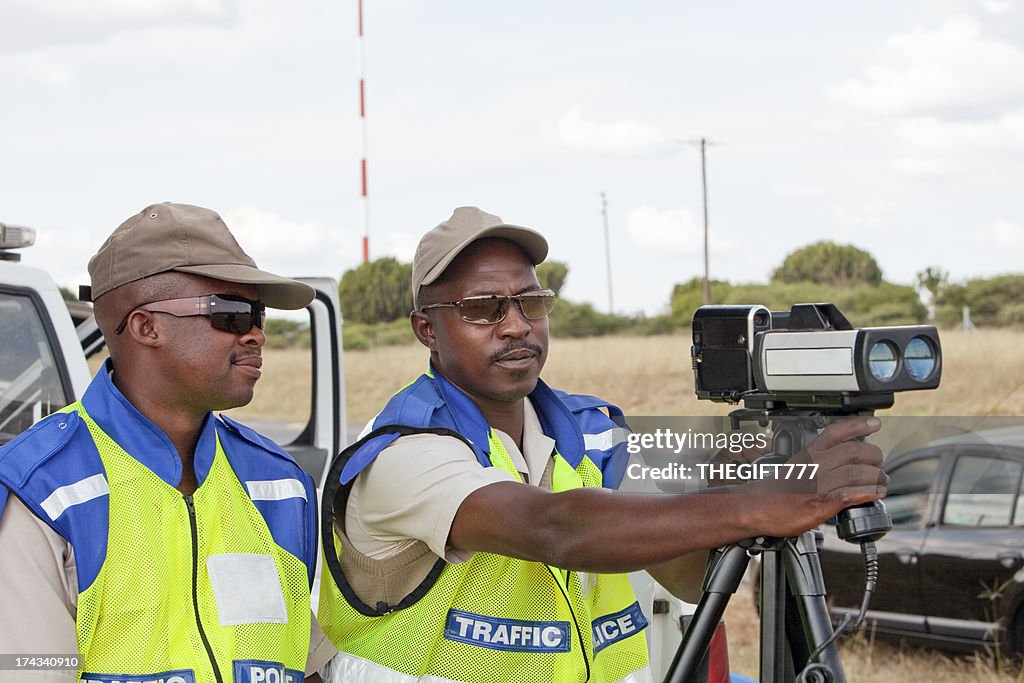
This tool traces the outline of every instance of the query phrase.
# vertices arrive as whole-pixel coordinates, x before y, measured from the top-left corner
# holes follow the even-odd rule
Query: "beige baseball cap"
[[[262,302],[272,308],[291,310],[304,308],[314,298],[314,290],[304,283],[259,270],[252,258],[243,251],[221,217],[213,210],[191,205],[166,202],[149,206],[122,223],[101,246],[88,263],[92,300],[117,287],[158,273],[173,271],[195,274],[228,282],[254,285],[259,289]]]
[[[413,260],[412,281],[413,297],[417,296],[421,286],[430,284],[439,278],[454,259],[471,243],[482,238],[491,237],[508,239],[521,247],[536,266],[545,260],[548,252],[547,240],[538,232],[525,227],[504,223],[500,217],[470,206],[456,208],[451,217],[426,233],[420,241]]]

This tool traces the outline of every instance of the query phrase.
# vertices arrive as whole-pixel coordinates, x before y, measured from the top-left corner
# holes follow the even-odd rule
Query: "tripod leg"
[[[814,532],[806,532],[796,539],[789,539],[783,552],[783,557],[786,579],[796,602],[800,617],[806,649],[800,659],[804,659],[833,637],[833,630],[825,598],[826,593],[822,577]],[[832,642],[814,659],[831,670],[831,677],[827,679],[833,683],[845,683],[845,677],[836,644]]]
[[[781,553],[775,550],[761,552],[759,608],[761,624],[760,635],[760,680],[765,683],[792,683],[794,677],[786,628],[787,605],[785,576]]]
[[[749,562],[746,549],[738,545],[732,545],[715,552],[719,555],[709,566],[708,575],[705,580],[704,593],[692,618],[664,680],[665,683],[690,683],[707,655],[713,635],[723,615],[729,599],[738,588]]]

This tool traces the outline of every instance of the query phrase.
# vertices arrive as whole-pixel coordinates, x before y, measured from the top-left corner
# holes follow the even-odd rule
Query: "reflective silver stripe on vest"
[[[584,434],[585,450],[608,450],[620,443],[626,441],[628,432],[625,428],[615,427],[596,434]]]
[[[407,675],[366,659],[347,653],[341,652],[331,660],[329,673],[325,683],[461,683],[455,680],[429,675],[418,676]]]
[[[332,659],[325,683],[461,683],[453,680],[430,675],[414,676],[401,673],[366,659],[347,653],[341,652]],[[650,667],[645,666],[619,679],[616,683],[653,683]]]
[[[275,501],[293,498],[301,498],[306,501],[306,493],[305,488],[300,480],[292,478],[269,480],[245,481],[245,485],[250,497],[254,501],[260,500]]]
[[[69,508],[75,505],[81,504],[110,493],[108,482],[103,474],[97,474],[81,480],[75,483],[60,487],[53,491],[41,504],[42,509],[46,512],[50,519],[54,521]]]
[[[649,665],[645,665],[645,666],[619,679],[616,683],[653,683],[652,673]]]

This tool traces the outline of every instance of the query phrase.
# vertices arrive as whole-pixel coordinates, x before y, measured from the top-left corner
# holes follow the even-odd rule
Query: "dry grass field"
[[[848,683],[892,683],[906,681],[926,681],[930,683],[1010,683],[1024,680],[1024,673],[1018,667],[985,653],[956,657],[925,648],[901,646],[874,640],[864,630],[854,636],[840,640],[840,656]],[[749,591],[732,598],[725,614],[731,670],[757,681],[759,669],[759,623]]]
[[[699,415],[728,413],[730,407],[695,400],[688,335],[673,336],[615,337],[552,340],[544,378],[551,385],[566,391],[598,395],[618,404],[627,415]],[[898,396],[895,407],[886,413],[894,415],[1024,415],[1024,331],[996,331],[969,332],[941,331],[944,359],[942,384],[937,391],[906,392]],[[428,363],[426,350],[416,345],[346,352],[345,360],[348,420],[356,422],[371,418],[394,392],[423,371]],[[293,355],[294,351],[268,352],[267,375],[260,383],[265,387],[274,385],[273,395],[278,395],[278,385],[269,373],[276,372],[277,354]]]
[[[686,335],[634,337],[627,336],[552,340],[544,378],[550,385],[566,391],[598,395],[619,405],[627,415],[726,415],[733,407],[696,400],[693,393],[693,378],[689,354],[690,340]],[[935,391],[901,393],[889,415],[1024,415],[1024,331],[988,330],[975,333],[944,331],[940,334],[944,352],[942,385]],[[347,418],[350,423],[365,422],[377,412],[392,394],[427,369],[427,351],[417,344],[381,347],[345,353]],[[263,376],[258,385],[253,403],[232,413],[240,419],[286,418],[299,419],[309,415],[310,367],[305,349],[266,350]],[[100,365],[102,357],[90,360],[93,371]]]

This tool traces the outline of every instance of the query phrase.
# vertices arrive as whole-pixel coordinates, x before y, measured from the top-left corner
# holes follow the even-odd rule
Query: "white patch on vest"
[[[228,553],[206,557],[206,564],[214,595],[220,625],[225,627],[253,623],[289,623],[281,583],[274,559],[271,555],[256,554]]]
[[[480,615],[450,608],[446,621],[444,637],[449,640],[504,651],[533,652],[568,652],[571,646],[569,626],[568,622],[556,621],[531,621],[508,619]]]
[[[245,485],[251,500],[255,501],[259,500],[274,501],[295,498],[307,499],[305,488],[300,480],[292,478],[275,480],[246,481]]]
[[[585,450],[599,450],[603,451],[608,450],[620,443],[625,442],[628,432],[625,428],[616,427],[600,433],[594,434],[584,434]]]
[[[75,505],[81,504],[110,493],[108,482],[103,474],[97,474],[81,480],[75,483],[60,487],[53,491],[41,504],[42,509],[47,513],[51,520],[55,520],[69,508]]]

